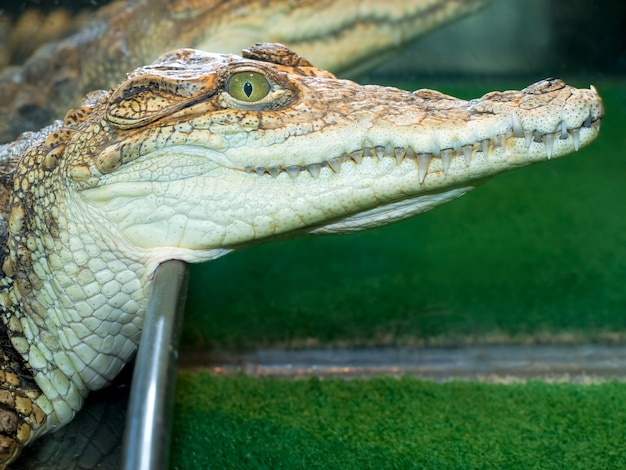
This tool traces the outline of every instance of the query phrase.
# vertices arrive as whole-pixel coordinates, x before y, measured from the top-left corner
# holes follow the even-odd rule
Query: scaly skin
[[[577,90],[555,79],[539,82],[521,91],[494,92],[469,102],[428,90],[409,92],[339,80],[278,44],[255,45],[241,57],[178,49],[152,65],[135,70],[122,84],[108,92],[95,93],[58,123],[6,147],[0,155],[1,180],[0,255],[0,303],[5,337],[1,370],[8,371],[0,388],[0,426],[6,462],[13,459],[23,444],[71,420],[89,391],[104,387],[115,377],[136,350],[151,289],[151,275],[159,263],[173,258],[195,263],[211,260],[240,247],[280,238],[327,233],[348,233],[403,219],[463,195],[490,176],[511,169],[567,154],[590,143],[597,135],[603,110],[595,90]]]
[[[83,30],[60,42],[43,47],[20,68],[14,68],[0,76],[0,143],[11,141],[25,130],[37,130],[57,119],[62,118],[67,109],[77,106],[84,95],[93,90],[109,88],[122,80],[128,71],[153,61],[162,54],[175,48],[188,47],[234,54],[256,41],[273,41],[287,44],[322,67],[337,72],[360,68],[381,62],[392,49],[396,49],[435,28],[473,12],[489,0],[343,0],[339,2],[330,0],[238,0],[234,1],[200,0],[129,0],[113,2],[100,10],[92,22]]]
[[[73,15],[66,9],[57,5],[51,12],[45,12],[32,6],[18,12],[9,12],[6,3],[0,16],[0,69],[7,66],[23,63],[34,51],[37,47],[50,42],[59,40],[78,30],[83,26],[89,15],[93,14],[93,10],[84,10]]]

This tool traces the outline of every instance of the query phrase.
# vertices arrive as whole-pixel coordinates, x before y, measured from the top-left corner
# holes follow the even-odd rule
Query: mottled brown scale
[[[55,168],[58,164],[64,153],[65,147],[64,145],[58,145],[47,153],[44,158],[44,168],[49,171]]]
[[[283,45],[281,44],[256,44],[248,49],[243,50],[242,55],[244,58],[283,65],[293,67],[312,67],[313,65],[306,59],[300,56]]]
[[[33,433],[44,425],[46,417],[42,409],[33,402],[42,392],[33,380],[30,367],[15,350],[9,339],[5,324],[0,322],[0,468],[10,463],[18,456],[21,449],[30,439]]]
[[[20,140],[0,148],[0,270],[0,316],[3,320],[0,324],[0,468],[15,459],[23,447],[46,423],[46,413],[34,402],[42,393],[33,379],[32,371],[28,363],[15,348],[9,337],[9,328],[14,342],[20,343],[21,330],[17,315],[13,315],[12,298],[21,304],[21,293],[42,287],[42,280],[36,276],[29,275],[27,267],[31,265],[31,249],[35,246],[33,237],[20,235],[32,220],[31,206],[34,202],[32,190],[37,189],[44,173],[54,172],[63,156],[63,149],[73,132],[58,125],[41,133],[25,134]],[[10,257],[9,237],[12,232],[15,241],[22,240],[24,245],[15,245]],[[23,170],[17,170],[16,166],[21,159]]]
[[[93,107],[90,106],[83,106],[78,108],[72,109],[67,112],[63,120],[64,126],[72,126],[84,121],[88,116]]]

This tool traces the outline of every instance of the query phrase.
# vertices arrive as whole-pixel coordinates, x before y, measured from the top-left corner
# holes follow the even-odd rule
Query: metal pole
[[[127,415],[123,447],[123,469],[128,470],[156,470],[168,468],[169,460],[170,435],[178,344],[178,337],[181,325],[187,285],[187,270],[185,262],[172,260],[159,265],[154,276],[154,289],[147,309],[142,335],[135,362]]]

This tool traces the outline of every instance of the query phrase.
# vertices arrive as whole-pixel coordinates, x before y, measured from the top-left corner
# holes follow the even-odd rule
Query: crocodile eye
[[[231,76],[226,84],[225,89],[232,97],[238,100],[252,103],[260,100],[267,96],[270,90],[270,85],[267,79],[263,74],[255,72],[241,72]]]

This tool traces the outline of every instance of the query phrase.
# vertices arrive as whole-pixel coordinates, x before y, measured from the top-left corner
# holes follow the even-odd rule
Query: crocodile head
[[[520,91],[494,92],[469,102],[428,90],[409,92],[339,80],[278,44],[252,46],[242,57],[181,50],[163,56],[155,64],[135,70],[118,88],[91,94],[81,107],[67,113],[64,121],[22,139],[0,153],[0,240],[6,244],[0,252],[0,311],[11,343],[38,386],[25,392],[47,419],[23,417],[36,435],[71,420],[89,390],[98,389],[113,379],[132,355],[139,340],[153,271],[162,260],[206,261],[243,246],[289,236],[351,232],[403,219],[462,195],[490,176],[525,165],[566,155],[590,143],[597,136],[603,109],[595,89],[579,90],[551,78]],[[1,175],[2,169],[16,162],[14,169]]]
[[[75,136],[73,150],[66,151],[67,184],[72,188],[72,203],[104,226],[114,227],[116,244],[154,264],[173,257],[191,262],[207,260],[244,245],[288,235],[356,231],[408,217],[464,194],[486,178],[517,167],[565,155],[591,142],[597,135],[603,108],[595,90],[578,90],[551,78],[520,91],[494,92],[476,100],[464,101],[429,90],[409,92],[375,86],[362,86],[336,78],[280,46],[261,45],[244,52],[244,57],[183,50],[164,56],[154,65],[139,69],[111,93],[100,98],[83,128],[97,127],[97,144],[90,132]]]

